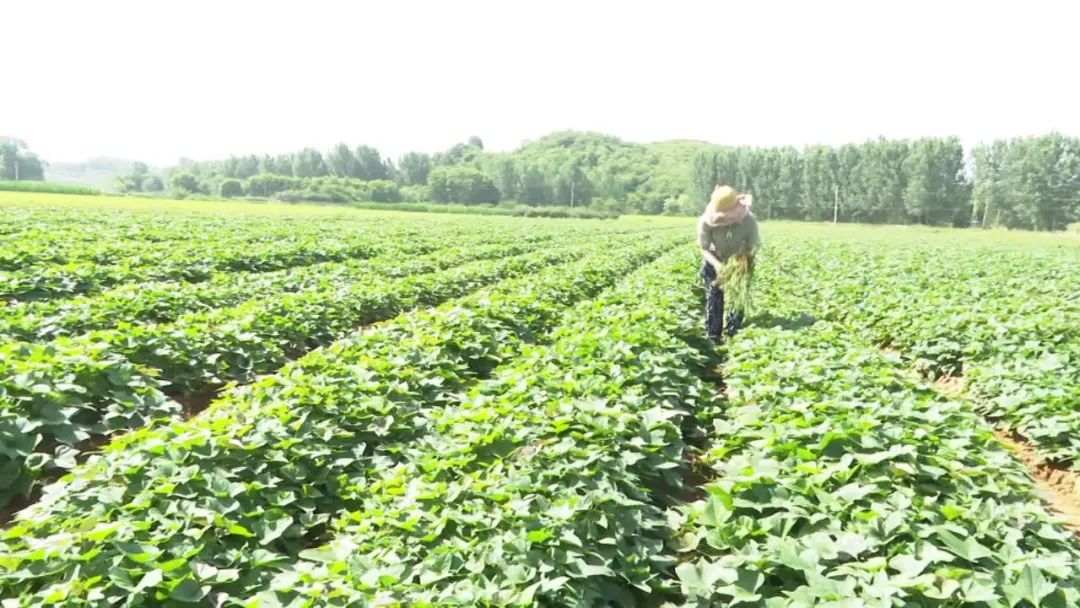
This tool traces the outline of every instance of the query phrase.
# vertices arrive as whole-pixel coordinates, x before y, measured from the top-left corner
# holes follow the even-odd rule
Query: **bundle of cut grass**
[[[740,312],[747,316],[751,314],[752,303],[751,292],[751,284],[754,267],[754,263],[751,257],[742,255],[737,255],[730,257],[721,268],[716,280],[716,285],[724,290],[725,305],[733,312]]]

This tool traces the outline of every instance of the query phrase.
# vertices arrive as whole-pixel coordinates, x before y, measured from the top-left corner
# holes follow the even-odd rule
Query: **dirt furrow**
[[[1066,527],[1080,538],[1080,474],[1064,465],[1057,464],[1040,457],[1032,443],[1016,432],[997,427],[994,432],[997,439],[1009,449],[1024,464],[1035,481],[1044,501],[1051,512],[1061,517]]]
[[[1080,473],[1064,465],[1050,461],[1040,456],[1033,443],[1016,431],[995,425],[994,432],[996,437],[1017,459],[1023,463],[1033,479],[1043,501],[1050,512],[1060,517],[1064,526],[1080,538]],[[965,379],[961,376],[950,376],[937,379],[933,384],[936,390],[943,395],[955,399],[971,400],[971,396],[967,393]]]

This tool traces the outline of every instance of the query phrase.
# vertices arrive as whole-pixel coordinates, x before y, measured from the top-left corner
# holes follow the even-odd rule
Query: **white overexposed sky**
[[[18,136],[49,161],[75,161],[99,154],[137,159],[164,166],[183,156],[207,160],[235,154],[292,151],[309,145],[323,150],[338,142],[373,145],[393,158],[412,149],[436,152],[478,134],[489,149],[507,150],[554,130],[569,128],[605,132],[636,142],[688,137],[728,144],[780,144],[841,143],[875,137],[960,136],[968,142],[1057,130],[1080,136],[1080,2],[870,1],[662,1],[637,3],[593,0],[493,1],[203,1],[25,0],[0,6],[0,133]]]

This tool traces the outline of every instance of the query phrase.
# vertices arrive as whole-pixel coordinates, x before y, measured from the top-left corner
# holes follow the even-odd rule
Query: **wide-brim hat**
[[[714,190],[710,198],[709,205],[709,209],[714,212],[721,212],[731,210],[738,202],[738,195],[737,191],[729,186],[720,186]]]

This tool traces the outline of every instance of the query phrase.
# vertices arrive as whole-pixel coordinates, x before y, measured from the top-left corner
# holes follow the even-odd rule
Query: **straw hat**
[[[717,186],[714,190],[710,198],[709,205],[709,210],[713,212],[723,212],[731,209],[738,203],[738,195],[737,191],[729,186]]]

